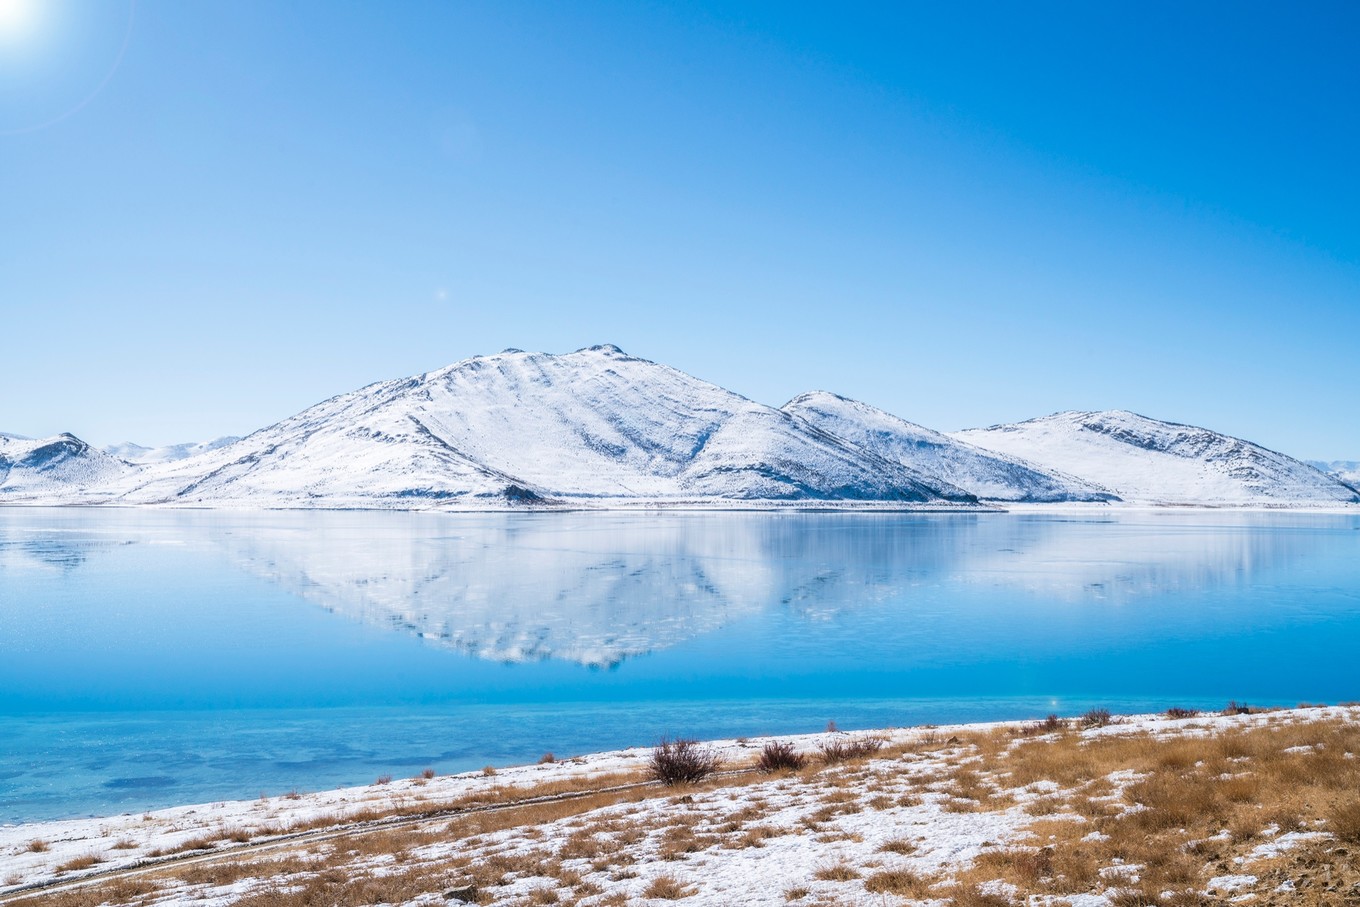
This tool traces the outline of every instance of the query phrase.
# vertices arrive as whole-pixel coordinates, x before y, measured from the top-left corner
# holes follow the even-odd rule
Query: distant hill
[[[1360,461],[1350,460],[1327,461],[1305,461],[1310,465],[1356,488],[1360,488]]]
[[[943,434],[906,421],[869,405],[819,390],[799,396],[782,407],[785,411],[798,416],[819,428],[862,447],[890,461],[906,466],[934,479],[966,490],[982,500],[1009,502],[1117,501],[1118,497],[1106,489],[1080,479],[1044,470],[1018,458],[985,450]]]
[[[130,463],[143,464],[178,461],[223,447],[241,439],[234,436],[224,436],[210,441],[181,443],[152,448],[128,442],[106,446],[104,452]]]
[[[81,500],[91,491],[104,488],[136,472],[136,468],[94,448],[69,433],[45,439],[27,439],[12,435],[0,435],[0,502],[8,500],[35,500],[59,503]]]
[[[1017,423],[956,432],[951,436],[989,450],[1001,452],[1102,485],[1129,501],[1172,504],[1219,505],[1291,503],[1332,504],[1360,502],[1360,491],[1305,463],[1251,443],[1199,427],[1160,421],[1125,411],[1065,412]]]

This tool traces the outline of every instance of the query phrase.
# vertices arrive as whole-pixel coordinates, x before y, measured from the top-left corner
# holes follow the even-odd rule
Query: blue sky
[[[0,0],[0,430],[37,436],[68,430],[95,442],[162,443],[249,432],[336,393],[511,346],[560,352],[607,341],[774,405],[813,387],[839,391],[941,430],[1009,421],[1066,409],[1123,408],[1227,431],[1303,457],[1360,458],[1356,340],[1360,335],[1360,61],[1360,7],[1353,4],[854,4],[252,2],[240,0]]]

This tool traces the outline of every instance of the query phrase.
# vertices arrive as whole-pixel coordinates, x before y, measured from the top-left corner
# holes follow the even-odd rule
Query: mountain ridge
[[[1125,411],[1058,413],[1019,423],[943,434],[829,391],[810,391],[775,409],[673,368],[603,344],[561,354],[507,351],[468,358],[420,375],[380,381],[334,396],[242,438],[155,448],[126,444],[98,450],[70,434],[34,441],[0,434],[0,502],[171,505],[260,508],[500,509],[506,507],[631,505],[979,507],[1018,503],[1118,502],[1200,505],[1350,504],[1360,502],[1358,489],[1293,458],[1208,429],[1159,421]]]
[[[1127,501],[1147,503],[1228,505],[1285,502],[1332,504],[1360,504],[1360,491],[1294,458],[1242,439],[1195,426],[1158,420],[1126,410],[1064,411],[1019,422],[950,433],[951,437],[1067,472],[1107,487]]]

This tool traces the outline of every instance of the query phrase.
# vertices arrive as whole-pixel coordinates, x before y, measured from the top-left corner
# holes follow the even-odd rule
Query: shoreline
[[[514,792],[558,788],[590,791],[591,786],[644,779],[652,747],[636,747],[531,765],[522,765],[442,776],[401,779],[329,791],[179,806],[144,813],[0,826],[0,857],[7,874],[0,878],[0,899],[6,900],[35,885],[101,875],[216,848],[225,851],[234,845],[267,844],[300,829],[340,826],[355,820],[431,813],[463,803],[503,801]],[[963,738],[1009,737],[1022,740],[1038,726],[1032,719],[960,724],[718,740],[705,742],[730,768],[751,762],[769,742],[785,743],[806,754],[837,741],[877,739],[885,749],[910,753],[926,745],[946,747],[942,759],[954,767],[969,760],[948,749]],[[1110,722],[1077,730],[1082,741],[1131,736],[1206,738],[1258,728],[1322,722],[1360,723],[1360,706],[1312,706],[1230,715],[1204,713],[1189,717],[1158,715],[1107,716]],[[1002,825],[1015,826],[1021,816],[1012,810]],[[959,852],[954,863],[972,859],[976,852]],[[94,860],[83,867],[68,869],[84,860]]]
[[[234,513],[377,513],[460,514],[516,514],[761,513],[886,513],[983,515],[987,514],[1160,513],[1208,514],[1213,513],[1287,513],[1337,515],[1360,515],[1360,503],[1252,502],[1160,502],[1154,501],[1048,502],[981,501],[975,504],[942,502],[844,501],[730,500],[602,499],[597,503],[581,501],[491,505],[483,503],[465,506],[398,507],[359,503],[318,506],[314,504],[284,503],[269,505],[229,502],[213,505],[203,503],[86,501],[55,502],[0,499],[0,509],[108,510],[125,511]]]

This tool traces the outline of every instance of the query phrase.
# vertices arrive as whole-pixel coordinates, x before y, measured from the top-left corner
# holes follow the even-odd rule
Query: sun
[[[34,16],[34,3],[30,0],[0,0],[0,38],[11,38],[19,36],[27,30]]]

